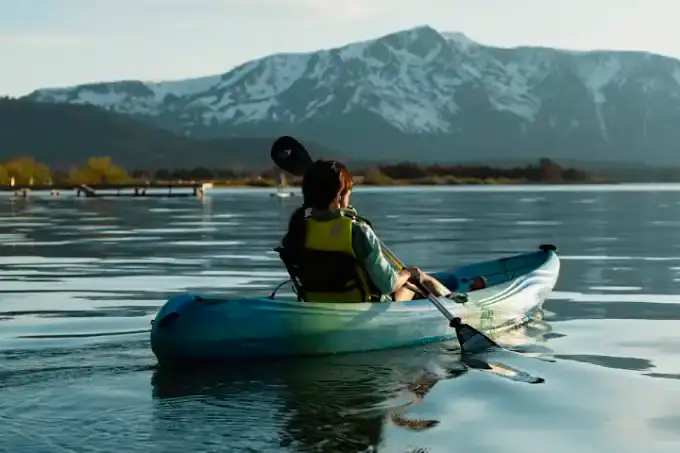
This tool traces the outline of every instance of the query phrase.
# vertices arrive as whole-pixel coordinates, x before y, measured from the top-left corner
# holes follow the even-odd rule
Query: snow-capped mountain
[[[27,97],[44,102],[86,103],[141,118],[183,134],[199,137],[251,135],[298,134],[353,155],[365,157],[423,160],[461,160],[495,158],[554,158],[674,161],[680,137],[680,128],[674,127],[680,120],[680,61],[650,53],[603,51],[581,52],[532,47],[506,49],[481,45],[459,33],[440,32],[425,25],[337,48],[308,53],[277,54],[245,63],[224,74],[187,80],[153,83],[134,81],[89,84],[69,88],[36,90]]]

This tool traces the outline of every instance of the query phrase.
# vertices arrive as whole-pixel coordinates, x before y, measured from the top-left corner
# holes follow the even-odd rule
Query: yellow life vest
[[[354,220],[341,212],[339,216],[330,219],[322,220],[311,216],[305,219],[306,231],[304,247],[304,256],[299,262],[298,269],[298,276],[302,284],[303,297],[306,301],[315,302],[364,302],[380,300],[380,295],[363,267],[357,259],[353,248],[352,233]]]

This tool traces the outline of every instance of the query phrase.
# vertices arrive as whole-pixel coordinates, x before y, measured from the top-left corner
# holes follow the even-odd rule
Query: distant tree
[[[394,181],[382,172],[379,168],[370,169],[364,173],[363,184],[370,185],[386,185],[390,184]]]
[[[190,171],[186,169],[175,169],[171,172],[169,180],[170,179],[175,180],[189,180],[190,178]]]
[[[145,170],[135,170],[130,173],[130,174],[132,178],[140,180],[149,180],[153,179],[153,175],[152,172]]]
[[[382,165],[378,167],[380,172],[391,179],[416,179],[428,176],[428,172],[426,168],[419,164],[408,162],[401,162],[396,164]]]
[[[214,179],[214,172],[208,168],[202,167],[196,167],[189,172],[189,179],[199,180]]]
[[[78,184],[118,184],[128,182],[130,178],[126,171],[121,167],[113,163],[110,157],[93,157],[88,159],[85,165],[81,167],[73,168],[69,173],[69,179],[71,183]]]
[[[588,179],[588,173],[583,170],[576,169],[572,168],[567,168],[569,169],[564,170],[561,175],[564,180],[571,181],[584,181]]]
[[[258,176],[265,179],[276,179],[279,172],[279,171],[280,170],[276,169],[269,168],[260,172],[259,172]]]
[[[562,167],[550,159],[546,158],[541,158],[539,161],[539,179],[542,181],[558,181],[562,179]]]
[[[1,165],[0,166],[0,183],[1,185],[5,185],[9,184],[10,180],[10,177],[5,166]]]
[[[160,169],[155,172],[153,177],[157,180],[166,181],[171,179],[172,174],[170,170],[163,168],[165,169]]]
[[[232,169],[227,169],[221,168],[223,169],[217,169],[214,174],[215,179],[228,179],[233,178],[238,176],[236,172]]]
[[[54,170],[52,173],[52,179],[54,183],[69,183],[69,171],[59,170]]]
[[[44,164],[35,161],[35,159],[31,157],[17,157],[4,163],[3,166],[7,174],[8,180],[13,177],[15,181],[15,184],[49,184],[52,180],[49,168]]]

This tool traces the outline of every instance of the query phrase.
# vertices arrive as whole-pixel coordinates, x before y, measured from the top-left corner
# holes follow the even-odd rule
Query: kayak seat
[[[295,288],[299,301],[310,301],[309,294],[328,294],[331,298],[330,302],[357,302],[372,301],[371,296],[366,294],[360,282],[359,272],[356,265],[356,260],[353,256],[340,252],[332,252],[306,249],[293,253],[284,247],[279,246],[273,250],[278,253],[286,268]],[[318,297],[314,297],[314,302],[321,302]],[[337,300],[332,296],[336,294],[339,296]],[[328,272],[331,268],[334,272]]]

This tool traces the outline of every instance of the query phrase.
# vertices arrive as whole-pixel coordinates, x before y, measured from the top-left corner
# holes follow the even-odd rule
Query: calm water
[[[444,190],[356,191],[352,201],[402,259],[428,270],[532,249],[548,241],[561,248],[562,270],[556,290],[546,303],[543,317],[501,339],[504,343],[539,354],[535,356],[496,352],[479,359],[546,379],[537,386],[472,369],[467,372],[446,344],[347,356],[169,372],[158,370],[149,348],[148,331],[155,312],[168,296],[191,289],[223,294],[262,295],[286,277],[272,251],[297,200],[276,200],[263,191],[216,191],[205,200],[89,200],[66,197],[0,198],[0,450],[10,452],[123,451],[158,452],[215,451],[244,452],[438,452],[607,453],[680,451],[680,239],[680,188],[672,186],[617,187]]]

